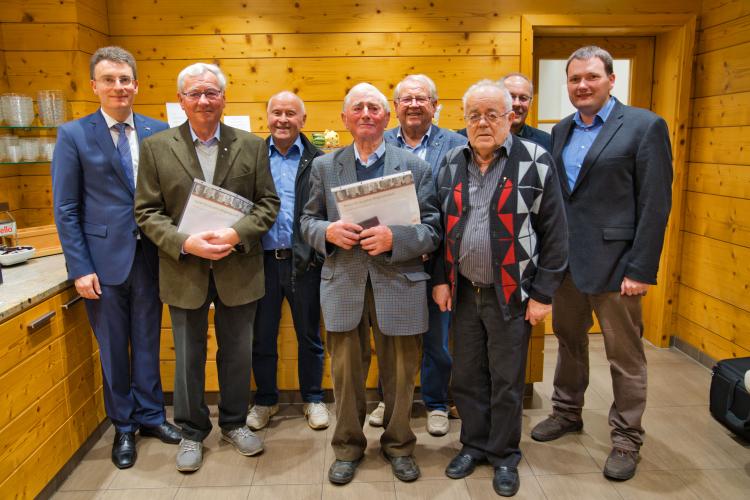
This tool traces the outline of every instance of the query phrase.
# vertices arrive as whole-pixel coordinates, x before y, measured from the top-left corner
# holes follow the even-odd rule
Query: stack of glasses
[[[18,137],[14,135],[2,135],[0,138],[0,162],[9,162],[13,163],[47,161],[51,161],[55,145],[55,138],[51,137],[37,138]]]
[[[2,114],[5,121],[8,125],[15,127],[26,127],[30,126],[34,118],[34,109],[31,97],[20,94],[8,93],[0,96],[0,106],[2,109]]]
[[[42,124],[48,127],[59,126],[65,122],[65,98],[62,90],[43,90],[38,92],[38,104],[39,114]]]

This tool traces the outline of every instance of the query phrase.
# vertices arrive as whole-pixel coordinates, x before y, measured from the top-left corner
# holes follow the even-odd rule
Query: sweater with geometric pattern
[[[437,187],[445,231],[432,278],[432,285],[450,284],[455,312],[458,265],[457,261],[468,211],[474,209],[490,211],[490,233],[494,288],[505,318],[510,319],[525,313],[526,303],[529,297],[544,304],[550,304],[554,293],[561,282],[567,265],[568,250],[566,217],[560,187],[551,155],[538,144],[512,136],[512,143],[500,180],[488,207],[473,207],[469,198],[468,179],[468,166],[472,156],[471,145],[455,148],[448,152],[441,165],[437,180]]]

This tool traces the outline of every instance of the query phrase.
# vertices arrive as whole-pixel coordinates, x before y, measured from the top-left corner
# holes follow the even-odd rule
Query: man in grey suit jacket
[[[611,56],[603,49],[594,46],[580,48],[570,56],[566,67],[569,98],[578,111],[555,126],[552,133],[553,154],[561,183],[568,221],[570,253],[567,273],[553,300],[553,328],[559,341],[558,359],[554,382],[553,414],[532,430],[532,438],[546,442],[582,428],[581,412],[588,383],[588,331],[592,325],[592,308],[600,322],[612,376],[614,399],[609,415],[613,448],[602,471],[607,478],[626,480],[634,475],[644,432],[641,422],[646,400],[646,362],[642,342],[641,297],[656,280],[659,260],[671,204],[672,161],[669,135],[665,121],[650,111],[624,105],[609,95],[615,80]]]
[[[384,95],[370,84],[360,83],[352,88],[345,98],[342,120],[354,139],[354,144],[314,160],[310,177],[310,195],[301,219],[301,230],[304,239],[326,258],[321,273],[321,300],[331,361],[337,418],[332,444],[336,458],[329,471],[329,480],[337,485],[350,482],[367,445],[363,430],[366,414],[366,398],[365,385],[370,362],[370,328],[373,333],[386,406],[385,429],[380,439],[383,452],[390,461],[395,476],[404,482],[419,478],[419,470],[412,456],[416,440],[409,423],[415,378],[419,364],[421,336],[428,328],[426,285],[429,276],[423,269],[422,255],[432,253],[438,245],[440,224],[434,186],[428,165],[416,156],[384,143],[383,132],[389,118],[388,102]],[[404,171],[412,171],[420,207],[421,223],[413,225],[379,225],[365,229],[353,222],[340,219],[330,188]]]
[[[432,123],[436,110],[438,99],[436,85],[427,75],[415,74],[404,78],[395,88],[393,102],[400,125],[385,132],[385,141],[415,154],[429,163],[434,181],[436,178],[440,164],[449,150],[467,144],[467,138],[449,130],[440,128]],[[428,297],[429,329],[423,337],[423,355],[420,374],[421,396],[427,410],[426,426],[429,433],[438,436],[444,435],[449,431],[448,412],[448,386],[450,379],[452,362],[448,344],[450,315],[447,311],[442,313],[433,300]],[[370,425],[382,425],[385,404],[381,402],[369,418]],[[434,263],[432,259],[426,263],[426,271],[431,274]]]

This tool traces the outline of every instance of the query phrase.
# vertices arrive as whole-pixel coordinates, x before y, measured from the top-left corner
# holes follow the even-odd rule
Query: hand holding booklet
[[[194,179],[193,185],[178,225],[178,232],[194,235],[201,232],[229,228],[252,210],[253,202],[233,192],[198,179]]]
[[[411,225],[421,223],[420,212],[412,171],[406,171],[373,179],[331,188],[341,220],[358,224],[365,229],[379,225]]]

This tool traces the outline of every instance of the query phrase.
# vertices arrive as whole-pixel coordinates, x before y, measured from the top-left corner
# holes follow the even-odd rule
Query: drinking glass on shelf
[[[22,138],[19,142],[20,144],[22,157],[23,161],[36,161],[39,155],[39,146],[37,138]]]
[[[43,90],[38,92],[38,104],[40,120],[44,126],[57,126],[64,123],[66,114],[65,111],[66,103],[63,90]]]

